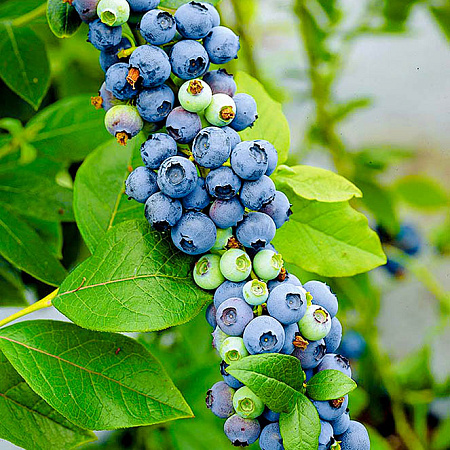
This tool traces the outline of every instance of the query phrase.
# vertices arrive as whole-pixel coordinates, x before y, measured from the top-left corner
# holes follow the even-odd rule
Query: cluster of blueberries
[[[297,277],[285,271],[282,257],[271,245],[257,251],[249,249],[248,253],[236,245],[236,238],[229,236],[230,244],[223,249],[216,249],[198,259],[193,272],[195,282],[204,289],[214,290],[214,301],[206,310],[207,321],[214,328],[213,345],[222,359],[220,367],[223,380],[214,384],[207,394],[206,404],[215,415],[226,420],[224,427],[225,433],[235,447],[253,444],[258,439],[261,450],[283,450],[283,445],[279,427],[279,414],[268,409],[260,398],[234,377],[227,373],[228,365],[250,355],[269,353],[279,353],[291,355],[300,360],[307,381],[317,372],[329,369],[335,369],[351,377],[351,368],[348,360],[336,352],[341,343],[342,327],[337,317],[338,301],[327,285],[319,281],[309,281],[303,286]],[[363,425],[350,419],[348,407],[348,396],[330,401],[313,401],[321,421],[321,431],[317,449],[369,450],[370,443],[367,431]]]

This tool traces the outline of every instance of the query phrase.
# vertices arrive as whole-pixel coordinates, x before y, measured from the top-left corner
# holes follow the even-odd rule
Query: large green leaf
[[[227,369],[229,373],[250,388],[272,410],[276,412],[288,412],[292,407],[296,400],[297,394],[303,390],[303,384],[305,377],[300,362],[297,358],[291,356],[279,354],[262,354],[249,356],[237,362],[230,365]]]
[[[48,248],[58,259],[62,259],[63,255],[62,256],[63,237],[62,224],[57,221],[47,221],[30,217],[23,218],[36,232],[40,237],[46,244]]]
[[[17,2],[17,0],[11,0],[7,1],[3,1],[0,7],[0,20],[3,21],[11,20],[17,18],[30,12],[44,3],[44,0],[29,0],[25,1]]]
[[[317,450],[318,446],[318,439],[321,431],[320,420],[316,409],[309,399],[302,394],[298,394],[293,409],[288,413],[282,413],[280,416],[280,430],[283,441],[284,450]]]
[[[23,306],[27,304],[24,294],[25,287],[24,285],[19,271],[6,260],[0,256],[0,306]]]
[[[89,249],[93,252],[105,234],[112,226],[125,220],[143,217],[143,205],[137,202],[128,200],[124,192],[125,181],[129,174],[129,168],[142,164],[139,150],[142,140],[135,138],[125,147],[121,146],[113,139],[90,154],[77,172],[74,189],[74,210],[78,227]]]
[[[50,29],[59,38],[69,37],[77,31],[82,22],[76,10],[71,4],[63,2],[62,0],[48,0],[47,5],[47,18]]]
[[[8,87],[37,110],[42,100],[48,89],[50,81],[50,69],[44,43],[32,29],[24,27],[13,27],[10,22],[0,22],[0,53],[2,56],[0,62],[0,76]]]
[[[274,182],[276,183],[278,189],[282,190],[285,186],[289,187],[299,196],[309,200],[315,200],[323,202],[340,202],[349,200],[354,197],[361,197],[362,193],[356,186],[345,178],[331,171],[316,167],[304,165],[297,165],[292,167],[281,165],[273,175]]]
[[[39,131],[30,142],[40,153],[51,159],[59,161],[79,161],[83,159],[93,150],[111,137],[104,128],[104,110],[98,111],[91,104],[88,96],[79,96],[61,100],[44,109],[30,120],[26,128]]]
[[[290,147],[290,134],[289,125],[286,118],[283,113],[282,108],[280,103],[272,99],[259,81],[244,72],[238,72],[235,77],[237,85],[238,91],[252,95],[257,103],[257,108],[259,117],[252,128],[248,128],[240,133],[242,140],[248,140],[263,139],[272,143],[278,151],[278,164],[282,164],[287,159]]]
[[[57,450],[71,448],[96,439],[94,433],[79,428],[57,412],[33,391],[13,367],[4,355],[0,351],[0,412],[2,419],[0,423],[0,438],[5,439],[20,447],[36,450],[46,450],[50,448]]]
[[[183,323],[195,316],[212,296],[197,287],[192,278],[192,265],[195,259],[175,249],[168,236],[152,230],[149,224],[144,220],[134,220],[121,223],[110,230],[99,244],[93,255],[70,274],[61,286],[58,297],[52,302],[56,308],[78,325],[91,329],[103,331],[146,331],[159,330]]]
[[[17,371],[22,376],[32,389],[56,410],[72,422],[86,429],[111,429],[152,424],[184,417],[191,417],[193,413],[159,362],[139,343],[125,336],[118,334],[93,332],[65,322],[47,321],[26,321],[0,330],[0,348]]]
[[[350,378],[348,376],[337,370],[323,370],[314,375],[307,384],[306,392],[309,397],[315,400],[322,401],[338,399],[346,395],[357,387],[356,383]]]
[[[286,194],[291,201],[293,214],[288,222],[278,230],[273,243],[277,249],[282,254],[285,261],[290,262],[306,270],[323,276],[338,277],[350,276],[370,270],[385,263],[386,259],[376,233],[369,228],[367,218],[363,215],[351,208],[347,202],[328,203],[306,200],[295,195],[290,189],[286,189]]]

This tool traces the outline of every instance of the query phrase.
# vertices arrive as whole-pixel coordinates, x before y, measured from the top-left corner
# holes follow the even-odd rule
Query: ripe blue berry
[[[264,175],[267,170],[268,162],[267,155],[263,147],[261,147],[256,141],[244,141],[236,145],[231,155],[231,165],[236,174],[242,179],[254,181],[259,179]]]
[[[211,102],[205,111],[205,117],[207,121],[211,124],[219,127],[223,127],[231,123],[235,116],[236,112],[236,107],[233,99],[225,94],[218,93],[213,95]]]
[[[176,29],[175,21],[172,15],[168,12],[154,9],[145,13],[140,22],[140,32],[142,36],[149,44],[158,45],[162,45],[170,42],[175,37]]]
[[[258,279],[254,279],[249,281],[244,285],[243,290],[243,295],[246,302],[250,305],[256,306],[265,303],[268,297],[268,291],[266,283],[262,281],[256,280]]]
[[[316,408],[319,414],[320,419],[327,421],[332,421],[337,419],[346,411],[348,404],[348,394],[347,396],[335,400],[325,401],[319,401],[313,400],[312,402]]]
[[[129,3],[125,0],[100,0],[97,6],[97,14],[102,22],[111,27],[116,27],[125,24],[128,20],[130,13],[130,8]]]
[[[265,149],[266,153],[268,157],[268,167],[266,173],[267,176],[270,176],[275,170],[277,166],[278,162],[278,156],[277,151],[273,145],[269,142],[265,140],[256,140],[256,142]]]
[[[282,438],[280,433],[279,422],[275,422],[267,425],[262,429],[261,434],[259,439],[259,443],[261,450],[284,450]]]
[[[331,291],[330,287],[324,283],[319,281],[308,281],[304,286],[307,291],[313,296],[312,303],[316,305],[319,305],[326,309],[332,317],[336,316],[338,309],[338,302],[336,297]]]
[[[115,63],[107,70],[105,78],[106,88],[117,98],[121,100],[127,100],[137,95],[137,91],[133,89],[129,83],[127,82],[128,66],[126,63]]]
[[[338,437],[339,442],[340,440],[341,450],[352,450],[356,449],[361,450],[370,450],[370,441],[368,433],[366,428],[360,423],[356,421],[350,421],[349,427],[343,434]]]
[[[272,280],[278,276],[283,266],[283,260],[281,255],[272,250],[266,249],[261,249],[255,256],[253,262],[254,271],[261,279],[266,280]]]
[[[220,349],[222,345],[227,338],[229,338],[229,336],[224,333],[217,325],[214,330],[211,334],[213,338],[212,340],[212,344],[213,348],[215,348],[219,354],[220,356]],[[214,319],[215,321],[215,317],[214,315]]]
[[[192,147],[192,151],[195,161],[201,166],[212,169],[221,167],[225,161],[229,158],[231,151],[231,143],[226,133],[221,128],[215,127],[206,127],[201,130],[194,139]]]
[[[334,441],[333,434],[333,428],[330,423],[322,420],[320,420],[321,430],[318,441],[319,445],[318,450],[329,450],[331,445]]]
[[[225,280],[220,270],[220,256],[212,254],[208,254],[202,256],[196,263],[193,272],[193,277],[196,284],[200,287],[207,290],[211,290],[215,289],[222,284]],[[226,333],[230,335],[233,333]]]
[[[201,120],[198,114],[189,112],[181,107],[176,107],[169,114],[166,121],[166,128],[169,135],[173,137],[174,140],[181,144],[187,144],[191,142],[200,131],[202,127]]]
[[[241,187],[241,182],[239,177],[228,167],[222,167],[210,171],[206,178],[206,184],[209,194],[214,197],[221,199],[230,199],[236,195]]]
[[[239,298],[230,298],[225,301],[217,308],[216,317],[217,324],[228,336],[241,336],[246,326],[253,318],[253,312],[251,307],[243,300]]]
[[[280,228],[283,224],[289,220],[290,215],[292,215],[291,205],[288,198],[284,193],[280,191],[276,191],[275,196],[271,202],[262,207],[260,211],[265,213],[269,215],[274,221],[277,228]]]
[[[296,348],[293,343],[295,340],[296,336],[299,332],[299,328],[297,323],[295,323],[288,325],[284,326],[285,336],[285,342],[283,347],[280,352],[281,353],[285,354],[290,355],[293,353]]]
[[[226,369],[229,365],[224,361],[221,361],[220,367],[220,371],[223,378],[226,384],[234,389],[238,389],[244,385],[238,380],[227,372]]]
[[[226,280],[217,288],[214,294],[214,304],[217,309],[226,299],[232,298],[239,298],[244,299],[243,292],[243,286],[245,285],[245,281],[241,282],[234,282]]]
[[[222,26],[218,26],[211,29],[211,30],[204,39],[203,43],[208,54],[211,62],[215,64],[225,64],[233,59],[237,58],[237,54],[240,48],[239,37],[230,29]]]
[[[143,13],[153,9],[157,8],[160,2],[160,0],[128,0],[128,2],[132,11],[137,12]]]
[[[274,199],[276,191],[274,183],[268,176],[264,175],[261,178],[255,181],[245,181],[240,192],[241,203],[242,202],[244,206],[252,210],[258,210],[260,209],[269,203]]]
[[[89,22],[97,18],[97,6],[100,0],[73,0],[72,4],[82,20],[85,22]]]
[[[222,255],[220,263],[220,267],[221,271],[225,278],[231,281],[238,282],[245,280],[250,275],[252,267],[251,261],[248,255],[242,250],[234,248],[228,250]]]
[[[203,2],[202,5],[206,7],[210,13],[213,27],[219,26],[220,24],[220,16],[217,10],[212,4],[205,2]]]
[[[228,364],[238,361],[244,357],[248,356],[248,352],[241,337],[236,337],[232,336],[226,338],[222,343],[219,350],[220,355],[223,360]]]
[[[177,10],[175,14],[175,19],[178,31],[184,38],[197,40],[205,37],[209,33],[213,26],[213,17],[209,9],[201,2],[192,1],[188,3],[181,5]]]
[[[160,192],[156,192],[147,199],[144,212],[146,218],[153,228],[159,231],[165,231],[176,224],[182,215],[182,207],[179,200],[171,198]]]
[[[348,331],[344,336],[340,348],[340,353],[347,358],[356,360],[360,358],[364,352],[366,347],[366,343],[362,335],[355,331]]]
[[[196,168],[190,160],[179,156],[173,156],[163,161],[158,172],[158,185],[162,192],[171,197],[176,198],[181,198],[187,195],[195,189],[198,177]]]
[[[267,308],[270,315],[275,318],[284,325],[287,325],[298,322],[305,314],[307,308],[306,291],[301,287],[288,283],[283,283],[271,291],[267,303]]]
[[[212,98],[212,92],[210,87],[203,80],[197,79],[186,81],[180,88],[178,94],[178,98],[182,107],[188,111],[197,113],[201,112],[207,108],[211,102]]]
[[[152,88],[163,84],[169,77],[171,72],[171,68],[168,57],[164,51],[153,45],[141,45],[134,50],[130,57],[129,64],[129,72],[127,78],[128,81],[133,88],[139,83],[145,88]]]
[[[117,141],[122,145],[126,145],[127,140],[137,135],[142,130],[143,122],[136,108],[130,105],[115,105],[107,111],[104,119],[106,128],[109,133],[116,137]]]
[[[171,237],[174,244],[177,248],[188,254],[195,255],[201,254],[210,250],[214,244],[216,239],[216,227],[209,217],[200,212],[191,211],[184,214],[175,226],[171,229]]]
[[[91,97],[91,103],[98,109],[102,108],[106,111],[117,105],[123,105],[124,101],[118,99],[106,88],[106,84],[107,83],[103,82],[100,88],[98,97]]]
[[[188,80],[201,77],[208,69],[209,65],[209,58],[207,53],[203,46],[198,42],[194,40],[183,40],[176,43],[172,48],[170,55],[170,65],[171,63],[173,73],[180,78],[184,80]]]
[[[227,135],[230,140],[231,148],[231,150],[235,150],[234,149],[241,141],[241,139],[238,133],[234,130],[228,126],[226,126],[221,128]]]
[[[225,434],[234,446],[245,446],[253,444],[259,437],[261,429],[259,422],[255,419],[245,419],[235,414],[226,420],[224,427]]]
[[[234,409],[239,416],[246,419],[254,419],[258,417],[263,413],[264,409],[264,405],[263,401],[246,386],[243,386],[236,391],[233,398],[233,403]]]
[[[158,191],[158,187],[156,181],[156,173],[146,167],[140,166],[133,170],[128,177],[125,184],[125,192],[127,196],[141,203],[145,203],[150,196]]]
[[[237,197],[232,198],[227,200],[216,199],[211,206],[209,213],[209,215],[218,228],[228,228],[234,226],[236,226],[238,222],[242,220],[244,215],[244,208]]]
[[[244,93],[239,93],[234,96],[233,99],[236,105],[236,116],[229,126],[238,131],[242,131],[249,127],[252,127],[258,117],[256,101],[254,99],[251,95]]]
[[[339,417],[339,418],[331,422],[332,428],[333,426],[333,431],[335,436],[340,435],[346,432],[349,427],[350,423],[350,417],[348,409]]]
[[[301,367],[304,369],[313,369],[317,367],[323,359],[326,353],[326,347],[325,343],[323,339],[316,341],[310,341],[305,349],[299,347],[294,350],[293,355],[299,359],[301,363]]]
[[[244,331],[243,338],[245,346],[250,354],[271,353],[277,353],[282,349],[285,341],[285,333],[282,325],[275,319],[269,316],[260,316],[253,319],[247,326]]]
[[[120,62],[120,58],[118,57],[118,53],[122,50],[130,48],[131,44],[128,38],[124,37],[120,41],[119,45],[109,50],[100,52],[99,61],[101,68],[105,73],[112,65]]]
[[[263,248],[268,244],[269,244],[274,237],[276,232],[276,228],[272,219],[266,214],[258,212],[249,212],[242,222],[236,227],[236,236],[239,242],[243,244],[246,247],[252,248],[256,250]]]
[[[395,245],[406,253],[411,256],[416,255],[420,251],[422,244],[422,240],[420,235],[417,229],[413,226],[406,224],[402,224],[399,232],[395,238]]]
[[[166,133],[156,133],[150,135],[146,141],[141,145],[141,156],[143,161],[146,166],[152,169],[158,169],[163,161],[168,158],[177,154],[177,145],[174,139]]]
[[[193,191],[186,196],[182,198],[182,202],[183,206],[186,210],[193,210],[200,211],[207,207],[210,203],[210,197],[206,189],[205,179],[200,177],[197,179],[197,183]]]
[[[314,369],[304,369],[305,379],[306,383],[307,382],[314,376]]]
[[[331,318],[328,312],[323,307],[316,305],[311,305],[307,307],[306,312],[299,322],[299,328],[302,335],[308,340],[315,341],[322,339],[328,334],[331,328]]]
[[[280,417],[280,413],[276,413],[271,410],[268,408],[266,408],[262,415],[263,418],[270,422],[278,422]]]
[[[119,45],[122,38],[122,27],[111,27],[101,22],[100,19],[97,19],[89,23],[88,41],[97,49],[103,51],[110,50]]]
[[[142,118],[148,122],[159,122],[166,118],[171,111],[175,100],[175,96],[172,90],[166,85],[164,84],[155,88],[143,89],[138,95],[136,103],[137,108]]]
[[[283,283],[290,283],[298,286],[303,287],[302,283],[300,281],[296,276],[291,273],[286,273],[285,278],[283,281],[281,281],[277,279],[271,280],[268,282],[268,286],[269,290],[270,291],[276,287],[277,286]]]
[[[211,303],[207,308],[205,314],[206,319],[209,325],[214,328],[217,326],[216,319],[216,309],[213,303]]]
[[[233,97],[236,92],[237,87],[233,75],[228,73],[225,69],[219,69],[217,70],[209,71],[204,75],[203,80],[209,85],[211,89],[213,94],[222,93],[227,95]]]
[[[343,373],[349,377],[352,375],[351,368],[348,359],[341,355],[337,354],[332,354],[328,353],[323,359],[319,365],[317,369],[318,371],[327,370],[337,370]]]
[[[334,353],[339,347],[341,342],[342,334],[342,326],[340,322],[337,317],[334,317],[331,322],[331,328],[328,334],[324,339],[326,345],[327,353]]]
[[[233,397],[235,393],[234,389],[228,386],[223,380],[214,384],[211,389],[208,390],[206,397],[206,406],[218,417],[224,419],[229,417],[234,414],[233,403]]]

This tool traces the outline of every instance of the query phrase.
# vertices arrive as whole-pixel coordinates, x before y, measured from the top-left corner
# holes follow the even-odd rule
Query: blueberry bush
[[[407,175],[388,185],[384,176],[391,165],[413,158],[413,151],[388,148],[350,149],[339,130],[340,122],[371,102],[364,98],[340,103],[333,95],[348,49],[361,34],[403,33],[416,1],[367,2],[354,23],[342,28],[346,10],[335,0],[290,1],[306,63],[307,97],[315,112],[301,151],[291,151],[290,127],[282,109],[283,89],[262,74],[255,53],[254,17],[258,1],[108,0],[8,0],[0,5],[1,92],[0,115],[0,307],[22,307],[0,320],[0,438],[26,449],[70,448],[205,449],[247,445],[264,450],[444,449],[449,447],[448,418],[431,424],[428,406],[432,400],[450,396],[450,381],[439,382],[431,376],[432,339],[399,364],[391,364],[388,353],[382,348],[376,319],[380,309],[380,289],[370,271],[379,267],[400,284],[405,277],[416,277],[435,298],[442,318],[433,335],[445,330],[450,312],[450,297],[421,257],[424,238],[415,226],[402,218],[403,207],[438,214],[448,210],[450,193],[430,176]],[[450,11],[446,3],[424,2],[427,10],[445,34],[450,34]],[[299,163],[308,152],[319,149],[330,155],[335,171]],[[448,216],[431,234],[434,247],[444,256],[449,250]],[[58,320],[15,320],[51,306]],[[100,430],[116,430],[94,444]]]

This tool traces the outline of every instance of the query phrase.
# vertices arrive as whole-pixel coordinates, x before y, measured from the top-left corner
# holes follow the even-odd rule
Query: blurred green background
[[[395,234],[401,224],[411,224],[419,230],[423,242],[420,253],[412,257],[389,245],[384,246],[388,256],[402,265],[401,276],[392,276],[383,267],[361,276],[327,280],[338,295],[344,333],[354,329],[364,337],[366,348],[360,359],[351,362],[360,388],[349,396],[351,415],[369,426],[374,450],[397,449],[450,449],[450,295],[450,151],[450,1],[388,0],[223,0],[220,6],[223,21],[240,34],[242,47],[239,59],[228,66],[230,71],[245,70],[262,82],[273,98],[281,102],[290,124],[292,137],[290,162],[315,165],[336,171],[350,179],[363,191],[365,197],[354,205],[367,214],[373,228],[379,223]],[[152,427],[99,433],[99,441],[88,448],[123,449],[162,449],[199,450],[231,448],[222,431],[223,423],[207,410],[204,403],[205,391],[220,378],[219,359],[211,347],[210,328],[201,315],[192,322],[177,328],[138,336],[161,361],[194,410],[197,418]],[[43,16],[32,21],[32,27],[45,43],[51,68],[51,84],[40,110],[61,99],[84,94],[95,95],[104,76],[98,64],[98,52],[85,42],[88,29],[84,24],[73,38],[60,40],[53,36]],[[25,123],[37,113],[0,81],[0,118],[11,117]],[[63,265],[71,268],[88,254],[74,223],[63,223]],[[27,300],[31,302],[47,293],[47,288],[24,274],[23,279]],[[317,277],[293,266],[291,270],[304,282]],[[70,177],[62,177],[69,187],[79,162],[69,168]],[[37,317],[56,317],[56,311],[41,311]],[[5,441],[0,441],[0,450],[16,448]],[[10,315],[13,308],[2,308],[1,317]],[[43,2],[28,0],[37,5]]]

